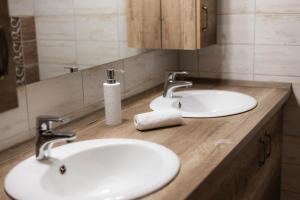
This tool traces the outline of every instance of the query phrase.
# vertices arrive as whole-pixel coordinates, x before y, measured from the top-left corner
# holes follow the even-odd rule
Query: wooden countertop
[[[134,115],[140,113],[150,111],[149,104],[154,98],[162,94],[161,86],[129,99],[124,102],[123,115],[123,124],[115,127],[107,127],[104,122],[103,111],[98,112],[72,123],[63,129],[75,131],[79,137],[79,140],[84,140],[104,138],[132,138],[150,141],[161,144],[171,149],[178,154],[181,160],[181,168],[177,177],[167,186],[151,195],[144,197],[144,199],[185,199],[204,181],[206,177],[216,169],[223,161],[237,154],[242,147],[254,136],[255,132],[263,126],[284,104],[287,100],[290,94],[290,84],[279,84],[273,83],[265,84],[239,81],[235,82],[219,81],[204,82],[193,87],[201,89],[220,89],[236,91],[251,95],[258,100],[258,106],[254,109],[248,112],[238,115],[220,118],[200,119],[184,119],[185,125],[181,126],[156,130],[145,132],[139,132],[134,128],[132,120]],[[34,140],[24,143],[0,153],[0,200],[8,199],[4,192],[3,184],[5,176],[11,168],[23,160],[34,154]]]

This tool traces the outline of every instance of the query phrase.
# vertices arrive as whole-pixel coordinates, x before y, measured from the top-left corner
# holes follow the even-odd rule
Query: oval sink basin
[[[188,90],[190,91],[174,92],[174,98],[165,98],[161,96],[157,98],[151,102],[150,107],[153,110],[159,110],[176,109],[181,113],[183,117],[197,118],[204,117],[202,118],[218,117],[227,116],[242,113],[250,110],[256,107],[257,103],[256,99],[248,95],[236,92],[217,90]]]
[[[35,157],[31,157],[18,165],[10,171],[5,180],[5,190],[13,199],[36,200],[83,200],[116,199],[120,200],[125,199],[135,199],[156,191],[171,181],[178,173],[180,166],[180,162],[178,157],[175,153],[163,146],[153,143],[139,140],[121,139],[103,139],[80,142],[66,145],[53,149],[51,159],[46,161],[37,161]]]

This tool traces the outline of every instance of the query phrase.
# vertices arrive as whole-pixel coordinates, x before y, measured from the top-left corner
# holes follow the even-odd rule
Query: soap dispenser
[[[107,81],[103,84],[104,92],[105,113],[106,124],[110,126],[118,125],[122,123],[121,108],[121,90],[120,83],[116,81],[115,76],[115,70],[113,69],[109,69],[105,72],[107,72]]]

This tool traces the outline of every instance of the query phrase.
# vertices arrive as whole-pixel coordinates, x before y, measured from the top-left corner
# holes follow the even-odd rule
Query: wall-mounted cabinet
[[[169,49],[180,49],[193,50],[202,48],[216,43],[216,27],[217,23],[216,7],[217,5],[216,0],[126,0],[127,11],[128,33],[128,43],[129,47],[140,48]]]

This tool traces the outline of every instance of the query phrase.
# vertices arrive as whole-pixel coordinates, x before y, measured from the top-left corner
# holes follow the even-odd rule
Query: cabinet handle
[[[263,145],[263,160],[260,160],[259,162],[259,166],[263,166],[265,164],[266,160],[266,146],[265,137],[263,136],[261,137],[259,142]]]
[[[209,23],[208,22],[208,16],[209,18],[208,13],[208,7],[205,5],[203,5],[202,8],[205,14],[204,13],[205,17],[205,25],[202,29],[203,33],[204,32],[208,30]]]
[[[272,151],[272,137],[267,130],[265,136],[268,140],[268,150],[266,154],[266,156],[268,159],[271,155]]]

